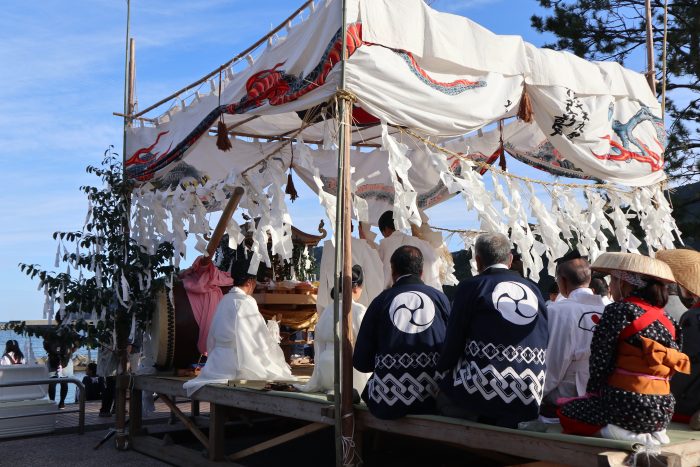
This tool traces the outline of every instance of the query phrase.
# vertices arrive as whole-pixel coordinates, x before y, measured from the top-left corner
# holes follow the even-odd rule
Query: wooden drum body
[[[162,289],[156,293],[156,305],[152,321],[151,333],[155,357],[155,367],[161,370],[176,369],[188,369],[200,361],[201,356],[197,346],[199,335],[199,327],[196,321],[185,289],[181,281],[176,280],[173,289],[173,297],[175,304],[171,303],[167,289]]]

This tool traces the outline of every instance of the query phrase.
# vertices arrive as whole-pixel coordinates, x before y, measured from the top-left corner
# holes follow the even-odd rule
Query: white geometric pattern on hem
[[[525,362],[529,364],[534,362],[538,364],[544,365],[545,361],[546,349],[540,348],[535,348],[500,344],[496,345],[492,343],[484,343],[481,341],[468,340],[465,346],[465,354],[475,357],[483,357],[490,360],[507,361],[511,363],[514,361],[521,363]]]
[[[430,398],[435,398],[439,390],[437,381],[441,379],[442,373],[436,371],[432,377],[426,371],[415,377],[406,372],[398,378],[390,373],[380,378],[375,374],[369,379],[367,388],[369,397],[376,403],[385,403],[391,407],[398,402],[408,406],[412,405],[416,401],[422,402]]]
[[[440,356],[440,352],[422,352],[420,353],[384,354],[377,355],[375,358],[375,369],[379,369],[384,368],[388,369],[397,368],[402,368],[406,369],[411,368],[427,368],[437,366],[438,361]]]
[[[474,361],[466,361],[463,357],[453,372],[454,386],[463,386],[469,394],[474,394],[478,391],[487,401],[499,396],[505,403],[510,403],[517,398],[526,406],[534,402],[538,405],[542,402],[545,377],[545,371],[543,370],[536,374],[529,368],[519,374],[512,366],[500,371],[490,364],[483,368],[479,368]]]

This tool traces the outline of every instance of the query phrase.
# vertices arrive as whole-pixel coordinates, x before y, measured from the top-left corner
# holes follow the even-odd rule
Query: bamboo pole
[[[154,109],[211,78],[246,56],[251,52],[255,50],[267,40],[282,29],[312,3],[315,0],[308,0],[291,15],[268,33],[252,45],[240,53],[230,60],[220,66],[213,71],[194,82],[177,91],[163,99],[132,116],[132,118],[140,117]]]
[[[654,51],[653,32],[653,18],[651,4],[651,0],[646,0],[645,4],[646,12],[646,36],[647,58],[647,80],[652,91],[656,96],[655,75]]]

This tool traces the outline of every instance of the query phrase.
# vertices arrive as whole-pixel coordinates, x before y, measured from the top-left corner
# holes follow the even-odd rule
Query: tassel
[[[518,119],[526,123],[531,123],[533,119],[533,112],[530,98],[527,92],[527,87],[524,83],[523,88],[523,92],[521,98],[517,115]]]
[[[222,118],[217,125],[217,143],[216,141],[217,148],[223,151],[228,151],[233,147],[228,137],[228,131],[226,125]]]
[[[499,130],[500,134],[499,141],[499,153],[500,151],[499,160],[499,166],[502,171],[506,171],[507,169],[505,153],[503,138],[503,122],[502,119],[499,123]]]
[[[286,185],[285,194],[291,195],[290,196],[290,198],[293,203],[298,197],[298,194],[294,185],[293,180],[291,167],[288,176]]]

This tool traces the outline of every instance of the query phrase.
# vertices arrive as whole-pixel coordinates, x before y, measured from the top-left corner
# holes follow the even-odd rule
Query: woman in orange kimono
[[[639,254],[623,253],[604,253],[594,263],[590,269],[612,275],[610,287],[615,302],[607,306],[594,332],[589,363],[590,377],[587,387],[587,396],[570,401],[562,405],[559,411],[560,420],[565,433],[591,436],[597,434],[607,438],[638,441],[647,444],[667,444],[669,440],[665,432],[673,414],[675,401],[670,391],[670,378],[676,372],[688,373],[690,368],[689,358],[681,352],[681,333],[678,325],[663,309],[668,299],[666,283],[674,282],[673,274],[665,263]]]

